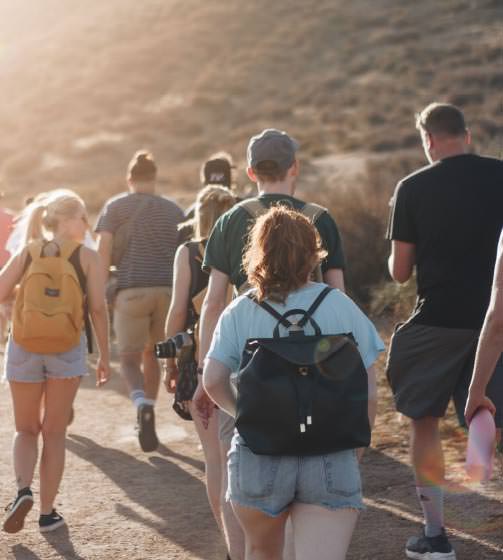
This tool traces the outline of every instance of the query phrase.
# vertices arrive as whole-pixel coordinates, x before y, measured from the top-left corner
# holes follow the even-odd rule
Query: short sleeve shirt
[[[233,372],[238,370],[243,350],[248,339],[256,337],[271,337],[277,322],[276,319],[245,295],[235,299],[224,311],[218,321],[207,357],[221,362]],[[354,337],[366,368],[370,367],[375,361],[379,353],[384,350],[384,345],[373,324],[350,298],[337,289],[332,289],[312,316],[324,334],[343,334],[352,333]],[[268,301],[281,315],[290,309],[308,309],[318,295],[327,286],[319,283],[311,282],[289,295],[284,304]],[[312,327],[308,324],[305,329],[305,334],[314,334]],[[280,325],[280,336],[286,336],[286,329]],[[296,320],[294,315],[288,320]]]
[[[449,328],[480,329],[489,301],[498,240],[503,224],[503,164],[500,160],[469,154],[464,154],[447,158],[421,169],[404,179],[398,184],[393,198],[387,235],[389,239],[414,244],[416,256],[418,300],[410,322]]]
[[[249,231],[255,220],[245,209],[237,205],[219,218],[212,231],[207,244],[203,262],[203,269],[209,272],[213,268],[229,276],[231,284],[238,287],[245,283],[246,276],[242,267],[243,253],[246,246]],[[323,246],[328,254],[322,265],[323,272],[333,268],[344,269],[345,261],[341,238],[336,223],[326,210],[317,219],[315,225],[320,235]],[[282,204],[301,211],[305,204],[303,201],[287,195],[277,194],[262,194],[257,198],[267,208],[277,204]]]
[[[106,203],[99,216],[95,230],[98,233],[104,231],[114,234],[120,226],[126,223],[134,216],[128,247],[118,267],[118,289],[141,287],[172,286],[174,256],[178,245],[178,224],[184,220],[183,211],[172,201],[162,196],[144,193],[120,194]],[[140,212],[135,215],[139,204],[143,204]]]

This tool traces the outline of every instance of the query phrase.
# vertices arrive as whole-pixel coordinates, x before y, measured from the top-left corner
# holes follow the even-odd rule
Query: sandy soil
[[[158,431],[162,444],[157,453],[145,454],[140,451],[134,430],[134,412],[123,391],[121,381],[117,374],[110,385],[100,390],[94,389],[92,377],[85,380],[76,400],[76,418],[69,431],[66,472],[56,504],[68,523],[68,528],[43,537],[37,530],[37,509],[32,510],[23,531],[15,535],[2,534],[0,538],[0,558],[7,560],[105,560],[146,560],[191,559],[224,560],[225,552],[210,513],[205,494],[202,455],[191,423],[182,421],[172,412],[168,396],[161,394],[158,409]],[[373,446],[364,459],[362,467],[367,509],[360,519],[347,560],[395,560],[404,557],[403,550],[406,539],[420,529],[420,518],[407,457],[407,427],[394,412],[381,374],[379,415]],[[496,468],[493,480],[485,485],[464,486],[462,465],[465,438],[450,419],[445,423],[448,469],[451,482],[446,501],[447,523],[452,533],[459,560],[494,560],[503,558],[503,475],[500,465]],[[10,463],[10,448],[12,433],[11,406],[7,385],[2,385],[0,391],[0,502],[5,504],[13,498],[13,476]]]

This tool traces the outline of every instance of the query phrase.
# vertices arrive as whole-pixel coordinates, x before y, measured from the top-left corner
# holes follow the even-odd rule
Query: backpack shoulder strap
[[[263,204],[256,198],[250,198],[252,199],[247,199],[237,204],[239,206],[245,210],[252,217],[256,219],[268,211],[268,208]]]
[[[299,327],[304,327],[308,321],[309,321],[316,310],[325,298],[333,289],[327,285],[318,295],[298,324]]]
[[[77,244],[70,256],[69,255],[68,260],[75,270],[83,294],[84,306],[84,320],[85,330],[89,354],[93,353],[93,340],[91,324],[89,316],[89,313],[87,297],[87,280],[80,261],[80,251],[82,246],[81,244]]]
[[[66,241],[60,245],[59,252],[60,257],[67,260],[71,262],[71,258],[78,249],[79,251],[81,246],[78,242],[72,241]],[[76,269],[76,265],[72,262],[72,263]],[[80,260],[78,260],[79,264],[80,266]]]
[[[277,311],[270,305],[266,301],[259,302],[256,298],[255,294],[250,293],[246,296],[253,301],[263,309],[271,315],[280,323],[285,327],[288,328],[292,327],[292,323]]]
[[[314,224],[323,213],[328,210],[320,205],[313,203],[306,203],[301,210],[302,214],[308,218]]]

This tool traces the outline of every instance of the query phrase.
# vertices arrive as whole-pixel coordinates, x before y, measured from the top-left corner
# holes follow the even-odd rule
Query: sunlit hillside
[[[386,200],[398,177],[422,161],[413,114],[433,99],[454,101],[465,110],[479,150],[496,155],[500,153],[503,79],[503,3],[499,0],[289,0],[279,2],[234,0],[105,0],[0,0],[0,182],[9,206],[20,208],[23,195],[63,184],[74,187],[86,196],[94,212],[110,193],[122,190],[125,167],[135,148],[150,147],[161,165],[162,189],[185,204],[198,186],[198,168],[203,159],[217,149],[229,149],[239,166],[238,183],[244,184],[243,164],[247,137],[268,125],[288,129],[300,140],[305,171],[303,187],[319,197],[316,186],[323,187],[323,201],[341,215],[336,193],[367,184],[370,166],[383,202],[375,211],[386,212]]]

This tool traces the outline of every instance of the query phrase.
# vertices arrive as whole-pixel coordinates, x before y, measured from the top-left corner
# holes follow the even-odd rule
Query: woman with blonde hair
[[[340,291],[310,280],[312,273],[325,254],[317,230],[305,215],[278,205],[272,208],[254,223],[244,261],[248,281],[253,290],[235,299],[220,316],[204,366],[203,384],[208,394],[219,407],[236,417],[237,392],[230,382],[231,372],[237,372],[237,389],[241,397],[250,385],[242,387],[240,365],[242,357],[248,365],[257,344],[277,333],[283,336],[288,326],[288,334],[304,329],[307,334],[352,333],[361,357],[360,377],[366,390],[368,380],[368,412],[362,405],[363,393],[355,395],[354,404],[367,426],[373,424],[376,408],[374,362],[383,345],[373,325],[350,299]],[[242,436],[235,430],[228,458],[229,481],[227,495],[245,532],[246,560],[281,560],[286,519],[292,520],[295,555],[297,560],[344,560],[359,512],[363,508],[357,449],[349,448],[324,454],[259,454],[252,451]],[[281,426],[263,425],[268,394],[254,395],[256,407],[261,412],[253,429],[266,435],[274,430],[273,440]],[[311,431],[311,415],[302,420]],[[278,399],[274,405],[278,410],[286,410]],[[298,369],[302,375],[308,375],[307,367]],[[298,428],[297,417],[292,430],[297,434]],[[306,425],[300,423],[300,432],[306,432]],[[317,425],[315,408],[312,423]],[[326,386],[322,384],[319,390],[324,392]],[[333,449],[331,440],[326,446]]]
[[[165,360],[165,384],[168,391],[175,393],[175,410],[184,418],[193,420],[202,445],[205,457],[208,498],[217,523],[221,528],[220,495],[222,478],[218,432],[218,423],[215,414],[206,430],[193,406],[191,399],[197,384],[197,324],[209,277],[201,268],[202,259],[206,241],[217,219],[234,205],[235,197],[228,188],[220,185],[208,185],[198,192],[195,207],[195,215],[190,224],[194,233],[193,238],[180,246],[175,254],[174,271],[173,294],[166,322],[166,336],[171,337],[182,331],[189,331],[193,333],[196,346],[189,355],[177,361],[173,358]]]
[[[52,531],[65,524],[63,517],[55,511],[54,503],[64,470],[66,428],[71,416],[74,399],[82,377],[87,375],[86,352],[86,337],[83,330],[87,311],[92,319],[99,353],[96,369],[96,385],[100,386],[107,382],[110,376],[107,314],[105,300],[105,281],[98,253],[82,245],[89,226],[85,205],[80,197],[70,190],[56,190],[36,199],[30,206],[23,244],[0,273],[0,301],[5,301],[20,283],[15,302],[13,329],[8,341],[4,363],[4,377],[9,383],[12,397],[16,432],[13,445],[13,463],[18,491],[13,503],[6,508],[7,513],[3,523],[3,530],[14,534],[23,528],[25,518],[33,506],[34,500],[31,488],[38,452],[38,436],[42,434],[42,451],[40,461],[40,507],[39,528],[41,532]],[[45,314],[43,310],[51,308],[51,314]]]

